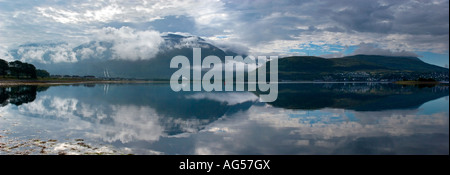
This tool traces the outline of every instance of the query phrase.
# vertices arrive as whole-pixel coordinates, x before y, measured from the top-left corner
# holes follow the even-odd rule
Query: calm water
[[[403,86],[391,84],[370,84],[319,83],[315,84],[280,84],[278,99],[272,103],[260,103],[256,92],[173,92],[168,84],[134,84],[126,85],[108,84],[40,87],[32,86],[0,87],[0,154],[83,154],[87,153],[114,154],[365,154],[449,154],[449,93],[448,86],[425,87]]]

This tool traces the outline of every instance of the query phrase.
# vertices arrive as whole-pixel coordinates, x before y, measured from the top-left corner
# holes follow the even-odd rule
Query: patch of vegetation
[[[2,59],[0,59],[0,76],[7,79],[15,78],[16,79],[35,79],[39,77],[50,77],[50,75],[46,70],[38,69],[32,64],[26,63],[16,60],[17,61],[8,62]]]

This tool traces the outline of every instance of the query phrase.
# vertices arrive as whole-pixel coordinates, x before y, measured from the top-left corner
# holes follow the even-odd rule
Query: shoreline
[[[445,84],[443,85],[447,84],[448,86],[448,82],[431,81],[396,81],[392,83],[395,83],[393,84],[406,85],[434,85]]]
[[[30,85],[61,85],[80,84],[117,84],[146,83],[165,83],[165,81],[144,80],[26,80],[16,79],[13,79],[9,80],[0,80],[0,86],[9,86]]]
[[[0,79],[0,86],[8,86],[31,85],[43,85],[41,86],[50,85],[48,86],[55,85],[60,85],[83,84],[134,84],[157,83],[170,83],[170,81],[164,80],[79,80],[81,79],[75,80],[66,80],[68,79],[62,80],[57,79],[51,80],[42,80],[36,79],[38,80],[18,79]],[[375,83],[390,84],[388,83],[403,85],[431,85],[448,84],[448,82],[436,82],[414,81],[281,81],[277,84],[285,84],[310,83],[314,84],[329,83]],[[245,84],[250,82],[234,82],[237,83],[243,83]],[[256,83],[258,82],[253,82]]]

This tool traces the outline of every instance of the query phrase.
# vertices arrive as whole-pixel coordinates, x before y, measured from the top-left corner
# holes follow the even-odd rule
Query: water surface
[[[173,92],[168,84],[128,84],[124,85],[112,84],[77,85],[42,87],[30,86],[0,87],[0,154],[240,154],[364,154],[449,154],[449,117],[448,86],[422,87],[375,83],[290,83],[279,85],[278,99],[271,103],[259,102],[258,92]]]

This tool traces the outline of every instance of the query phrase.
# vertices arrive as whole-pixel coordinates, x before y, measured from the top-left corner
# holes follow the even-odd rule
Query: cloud
[[[200,48],[210,47],[207,45],[202,45],[200,42],[201,39],[199,37],[193,36],[186,36],[178,41],[180,42],[178,43],[170,43],[173,45],[165,45],[168,47],[180,49],[183,48]]]
[[[337,52],[339,53],[335,53],[329,54],[319,55],[320,57],[327,58],[340,58],[345,56],[345,54],[341,52]]]
[[[77,105],[79,102],[78,100],[73,98],[69,98],[65,99],[65,98],[46,96],[42,96],[42,97],[32,103],[25,104],[18,107],[18,111],[23,114],[34,115],[40,115],[48,117],[58,117],[56,118],[67,120],[72,118],[76,118]]]
[[[166,1],[150,0],[152,1],[131,1],[133,2],[122,0],[108,0],[95,2],[87,1],[69,1],[59,4],[47,4],[35,7],[34,9],[42,16],[60,23],[66,24],[93,23],[102,23],[114,21],[131,22],[148,22],[163,19],[167,16],[179,16],[181,15],[193,17],[198,25],[218,25],[216,21],[224,20],[228,14],[219,12],[223,10],[223,3],[221,1],[207,0],[200,0]]]
[[[164,127],[160,124],[158,115],[148,115],[157,113],[151,108],[147,107],[112,105],[107,106],[99,105],[93,106],[73,98],[64,98],[49,96],[43,96],[32,103],[22,105],[17,108],[19,114],[24,114],[28,116],[32,116],[36,115],[40,117],[55,118],[59,120],[63,120],[69,122],[70,127],[65,129],[87,130],[91,130],[89,135],[92,137],[99,137],[105,141],[110,142],[121,141],[122,143],[126,143],[135,140],[155,141],[165,134],[164,131]],[[110,119],[113,123],[104,124],[101,122],[106,118]],[[89,119],[92,123],[85,122],[84,119]]]
[[[81,59],[86,59],[90,58],[94,55],[95,55],[96,52],[93,49],[89,48],[82,48],[82,49],[77,51],[77,54],[80,55],[81,55]]]
[[[98,130],[98,134],[100,134],[103,140],[110,142],[119,141],[126,143],[130,142],[134,140],[155,141],[159,140],[160,137],[164,135],[164,127],[160,124],[158,115],[148,115],[157,113],[151,108],[147,107],[140,107],[129,105],[131,106],[111,106],[112,110],[113,110],[112,115],[108,116],[115,122],[111,125],[104,125]]]
[[[366,43],[362,43],[360,44],[359,44],[357,49],[354,51],[352,55],[364,54],[365,55],[376,55],[391,56],[395,56],[414,57],[421,57],[415,53],[402,50],[400,51],[392,51],[388,49],[377,48],[375,44]]]
[[[29,44],[20,46],[17,50],[13,53],[16,60],[19,60],[25,62],[51,63],[73,63],[79,61],[76,57],[76,53],[72,51],[72,47],[66,43],[48,43],[44,44]]]
[[[448,136],[448,113],[446,112],[424,115],[417,114],[418,110],[402,110],[359,112],[337,109],[325,109],[318,111],[303,111],[275,108],[268,106],[258,106],[254,105],[248,111],[240,112],[226,118],[228,120],[219,120],[209,125],[196,136],[196,143],[194,149],[196,154],[317,154],[372,154],[401,153],[414,154],[418,151],[429,154],[430,142],[424,140],[434,141],[439,143],[432,145],[439,149],[439,145],[445,143],[446,139],[440,140]],[[393,142],[385,142],[381,145],[373,145],[378,139],[395,139],[395,145],[385,145]],[[412,142],[415,146],[415,152],[409,152],[404,146],[409,148]],[[370,141],[367,146],[358,141]],[[434,139],[424,139],[425,137],[439,136]],[[355,149],[355,144],[360,147],[365,150]],[[390,148],[387,150],[379,150],[376,148]],[[366,152],[373,148],[377,149],[372,152]],[[445,148],[437,152],[445,152]]]
[[[55,42],[65,41],[71,45],[75,45],[88,42],[101,31],[109,27],[115,29],[114,35],[126,31],[121,27],[127,27],[135,31],[130,34],[140,37],[150,36],[143,31],[168,32],[183,32],[209,39],[222,35],[226,38],[217,39],[217,43],[225,43],[221,48],[229,48],[253,55],[266,54],[271,53],[285,55],[292,55],[289,50],[298,48],[298,46],[313,43],[320,46],[334,45],[347,46],[357,46],[361,43],[374,43],[378,48],[395,52],[430,52],[448,55],[449,42],[449,0],[441,0],[420,1],[412,0],[401,0],[395,1],[375,0],[366,2],[354,0],[291,1],[243,0],[236,0],[226,1],[216,0],[136,1],[110,0],[93,2],[88,0],[76,1],[35,1],[31,2],[13,1],[0,1],[0,30],[2,34],[0,38],[0,44],[10,49],[24,43],[40,43],[43,39]],[[115,47],[115,58],[134,60],[151,58],[141,48],[149,47],[138,44],[122,50],[133,51],[127,54]],[[332,58],[337,55],[325,49],[323,53]],[[91,54],[87,48],[83,54]],[[54,55],[56,60],[61,60],[58,55]],[[129,44],[132,40],[121,42]]]
[[[9,62],[12,61],[14,61],[14,57],[9,53],[8,49],[1,46],[0,47],[0,59],[2,59]]]
[[[356,46],[363,42],[368,43],[377,43],[379,48],[394,50],[402,50],[406,52],[427,51],[438,53],[448,53],[448,1],[372,1],[366,2],[350,0],[338,1],[331,0],[317,1],[286,1],[273,3],[268,1],[255,1],[232,1],[226,6],[239,10],[239,13],[233,13],[238,21],[233,28],[237,39],[250,46],[252,51],[257,53],[262,52],[268,53],[272,52],[285,53],[297,44],[303,44],[311,42],[321,42],[325,45],[336,44],[343,46]]]
[[[361,1],[346,1],[348,2],[333,3],[329,3],[334,7],[340,7],[340,9],[330,9],[330,19],[338,24],[348,30],[360,32],[385,33],[389,33],[393,27],[394,14],[391,10],[392,4],[383,4],[377,1],[359,2]]]
[[[242,43],[230,41],[227,39],[230,37],[226,36],[227,37],[221,36],[215,36],[207,38],[207,41],[214,45],[215,46],[225,51],[231,51],[240,55],[248,55],[249,53],[249,48],[245,45],[242,44]]]
[[[143,141],[152,142],[157,141],[162,137],[179,137],[191,133],[198,132],[199,128],[209,122],[209,120],[199,119],[195,118],[189,119],[166,116],[161,116],[156,110],[149,106],[109,104],[95,102],[95,104],[89,99],[53,96],[49,95],[43,95],[31,103],[24,104],[15,108],[10,105],[0,108],[0,111],[7,116],[26,116],[25,120],[34,122],[30,117],[39,119],[44,118],[49,119],[49,121],[63,121],[65,127],[59,128],[57,133],[64,133],[76,131],[82,131],[89,138],[100,139],[106,142],[116,142],[127,143],[135,141]],[[169,136],[173,130],[180,130],[179,135],[173,136]],[[58,127],[51,122],[46,122],[51,128]]]
[[[150,30],[141,31],[137,31],[131,28],[127,27],[122,27],[118,29],[116,28],[108,27],[100,30],[97,34],[97,39],[101,41],[105,41],[113,43],[113,45],[111,49],[113,53],[113,58],[115,59],[134,60],[132,61],[140,60],[144,60],[153,58],[159,51],[159,47],[164,41],[159,32]]]
[[[229,92],[227,93],[198,93],[191,95],[185,97],[188,99],[198,99],[196,100],[205,99],[221,102],[226,103],[229,105],[234,105],[250,101],[256,101],[260,98],[251,93],[243,93]]]

